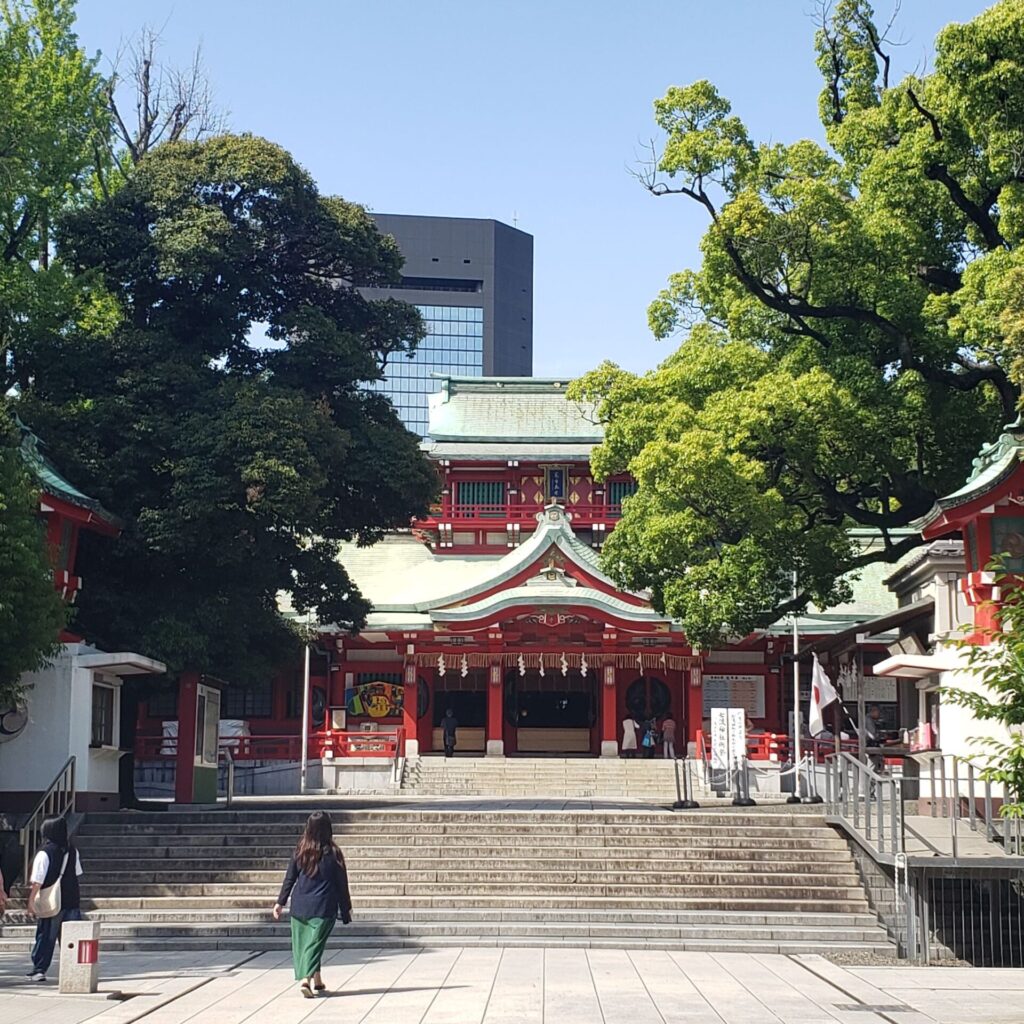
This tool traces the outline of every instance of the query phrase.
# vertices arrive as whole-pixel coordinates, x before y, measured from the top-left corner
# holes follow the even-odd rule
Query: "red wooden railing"
[[[791,755],[790,751],[791,741],[788,734],[766,733],[749,734],[746,738],[748,760],[765,761],[788,761]],[[813,756],[816,763],[824,763],[827,756],[835,752],[835,739],[814,740],[809,738],[804,738],[801,743],[801,750],[804,755]],[[845,752],[856,753],[858,749],[857,739],[840,740],[840,749]],[[710,735],[698,732],[698,750],[702,738],[707,750],[711,751],[711,740]]]
[[[326,730],[309,735],[308,756],[314,759],[326,757],[376,757],[395,758],[400,752],[404,752],[405,732],[404,727],[387,732],[358,732]],[[219,745],[222,751],[230,751],[233,761],[299,761],[301,757],[301,737],[296,734],[235,737],[221,737]],[[137,736],[134,754],[138,760],[168,760],[177,756],[177,739],[157,736]]]
[[[544,505],[530,503],[473,504],[446,502],[432,511],[429,518],[445,521],[467,522],[480,521],[532,522],[543,509]],[[582,525],[598,522],[621,519],[622,507],[620,503],[567,503],[563,505],[575,523]]]

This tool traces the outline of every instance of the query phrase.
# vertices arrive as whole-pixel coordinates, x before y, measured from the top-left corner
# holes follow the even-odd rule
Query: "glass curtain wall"
[[[389,362],[386,379],[373,385],[373,389],[387,394],[392,400],[401,419],[409,429],[421,436],[426,436],[428,423],[428,395],[439,390],[439,381],[430,375],[437,372],[466,376],[483,376],[483,307],[420,305],[419,309],[428,333],[411,357],[395,356]]]

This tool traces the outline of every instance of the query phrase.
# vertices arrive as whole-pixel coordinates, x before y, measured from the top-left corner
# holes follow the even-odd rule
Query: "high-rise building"
[[[413,432],[426,435],[428,418],[427,396],[440,389],[440,381],[432,375],[531,377],[532,373],[533,281],[533,238],[529,234],[494,220],[389,214],[373,214],[380,232],[394,236],[405,258],[401,283],[386,289],[363,289],[367,298],[396,297],[419,307],[428,333],[412,357],[397,356],[389,363],[386,380],[375,386],[392,398],[402,420]]]

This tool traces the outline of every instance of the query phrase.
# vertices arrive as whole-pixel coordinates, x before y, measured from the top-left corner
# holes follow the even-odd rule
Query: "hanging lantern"
[[[562,674],[563,676],[567,676],[569,668],[569,665],[564,651],[561,656],[560,662]]]
[[[518,656],[517,661],[520,677],[525,676],[526,672],[526,665],[524,657],[521,652]]]
[[[463,652],[461,660],[461,670],[460,668],[461,675],[464,679],[468,675],[469,667],[467,655]]]
[[[582,677],[586,677],[588,672],[588,665],[585,654],[584,652],[581,657],[581,664],[580,669]]]
[[[444,655],[443,653],[438,656],[437,664],[438,672],[441,677],[444,677],[446,673],[446,664]]]

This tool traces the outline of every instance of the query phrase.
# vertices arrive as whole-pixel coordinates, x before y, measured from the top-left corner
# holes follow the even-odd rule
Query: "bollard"
[[[87,994],[97,992],[99,975],[99,953],[100,923],[96,921],[67,921],[62,924],[60,943],[59,992],[67,994]]]

